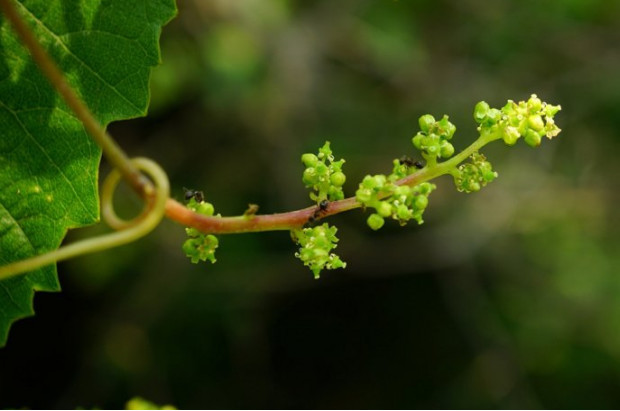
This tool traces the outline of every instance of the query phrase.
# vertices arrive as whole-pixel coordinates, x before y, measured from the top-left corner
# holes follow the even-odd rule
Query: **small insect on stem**
[[[409,157],[404,155],[398,160],[401,165],[405,165],[409,167],[414,167],[417,169],[421,169],[425,166],[424,165],[420,160],[415,161]]]
[[[318,218],[320,218],[322,213],[326,212],[329,206],[329,201],[325,199],[319,203],[317,208],[314,212],[308,219],[305,225],[314,223]]]
[[[199,191],[191,189],[184,188],[185,193],[184,196],[186,201],[188,201],[194,198],[196,202],[200,203],[204,201],[204,193],[201,191]]]

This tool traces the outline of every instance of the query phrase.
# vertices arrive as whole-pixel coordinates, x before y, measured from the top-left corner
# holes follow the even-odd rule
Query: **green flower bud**
[[[448,125],[447,125],[445,130],[446,132],[446,137],[447,139],[451,139],[455,133],[456,129],[456,126],[453,124],[449,122],[448,121]]]
[[[383,175],[376,175],[372,177],[372,179],[374,184],[374,188],[381,189],[386,183],[387,178]]]
[[[513,100],[508,100],[507,103],[501,110],[503,114],[509,117],[512,117],[516,115],[516,105]]]
[[[386,201],[381,201],[376,208],[378,214],[383,217],[389,217],[392,213],[392,207],[390,203]]]
[[[422,135],[424,134],[418,133],[412,138],[412,143],[416,149],[422,150],[422,139],[426,136]]]
[[[490,108],[490,107],[486,102],[482,101],[481,101],[476,104],[476,105],[474,109],[474,119],[476,123],[481,124],[484,120]]]
[[[491,182],[497,178],[498,177],[498,173],[493,171],[486,173],[483,176],[485,182],[487,183]]]
[[[493,171],[490,163],[486,162],[485,164],[480,166],[480,174],[483,184],[486,184],[493,181],[498,175],[498,173]]]
[[[196,237],[200,235],[201,235],[201,233],[200,231],[196,229],[191,227],[186,227],[185,230],[186,234],[190,237]]]
[[[500,110],[493,108],[487,111],[486,122],[487,122],[492,125],[498,123],[501,119],[502,114]]]
[[[406,221],[412,218],[412,210],[410,210],[407,206],[403,204],[404,205],[399,205],[396,209],[395,217],[400,220],[405,221]]]
[[[322,176],[326,175],[328,173],[329,169],[327,165],[325,163],[319,162],[316,166],[315,168],[317,175]]]
[[[362,181],[361,185],[359,186],[367,189],[373,189],[375,186],[375,181],[372,176],[368,175],[366,175]]]
[[[414,205],[417,210],[423,210],[427,207],[428,203],[428,197],[427,197],[423,195],[419,195],[415,197],[415,200]]]
[[[344,173],[340,172],[335,172],[337,173],[333,173],[330,177],[330,182],[335,186],[340,187],[345,183],[346,179],[346,177]]]
[[[523,117],[524,116],[519,116],[520,121],[519,122],[517,128],[518,132],[520,136],[523,136],[529,128],[528,122],[527,118]]]
[[[381,228],[384,224],[384,218],[377,214],[373,213],[368,217],[367,222],[368,226],[373,230],[377,230]]]
[[[504,141],[507,145],[514,145],[520,136],[519,132],[517,128],[512,126],[508,126],[504,128],[502,136]]]
[[[443,116],[443,117],[438,123],[439,128],[441,132],[441,136],[448,140],[452,138],[456,130],[456,128],[454,124],[452,124],[448,119],[450,118],[446,115]]]
[[[454,148],[452,144],[451,144],[446,141],[444,141],[441,145],[440,153],[440,157],[444,158],[448,158],[452,156],[454,152]]]
[[[535,113],[541,110],[542,106],[542,101],[535,95],[537,94],[532,94],[530,98],[527,102],[527,107],[529,112],[531,113]]]
[[[539,131],[543,129],[545,125],[543,120],[541,116],[537,114],[536,115],[532,115],[528,117],[528,126],[534,130]]]
[[[529,130],[528,130],[524,136],[524,141],[529,145],[532,147],[536,147],[540,145],[541,141],[541,136],[535,131],[531,129]]]
[[[372,198],[372,194],[373,194],[372,190],[365,188],[361,188],[356,191],[356,198],[360,203],[365,204],[369,202]]]
[[[202,202],[197,205],[197,206],[195,210],[196,212],[204,215],[211,216],[214,214],[214,208],[212,204],[207,202]]]
[[[318,161],[319,161],[317,156],[311,153],[306,153],[302,155],[301,160],[303,164],[307,167],[312,167],[316,165]]]
[[[411,195],[411,187],[404,185],[400,186],[396,186],[393,192],[393,197],[398,198],[402,197],[405,198]]]
[[[424,194],[422,195],[428,196],[432,191],[436,189],[436,185],[432,183],[426,182],[424,182],[415,187],[419,194]]]
[[[334,186],[330,187],[328,191],[327,196],[331,201],[335,201],[344,199],[344,194],[341,187],[338,187],[334,185]]]
[[[440,148],[439,143],[434,143],[434,144],[426,146],[426,151],[429,155],[433,156],[437,156],[440,152]]]
[[[316,184],[318,181],[318,177],[316,169],[314,167],[310,167],[305,169],[303,173],[302,180],[305,185],[310,186]]]
[[[419,118],[419,124],[420,128],[423,132],[428,133],[431,128],[435,123],[435,119],[432,115],[428,114],[424,115]]]

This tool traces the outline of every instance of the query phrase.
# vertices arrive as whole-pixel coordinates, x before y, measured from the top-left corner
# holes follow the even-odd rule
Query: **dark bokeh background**
[[[348,269],[325,273],[317,282],[293,255],[295,248],[286,232],[221,237],[217,264],[192,265],[182,254],[183,228],[166,221],[155,233],[133,245],[58,265],[64,293],[36,295],[37,316],[17,323],[0,355],[0,407],[120,407],[134,394],[183,408],[620,408],[620,243],[618,209],[620,110],[620,2],[613,0],[423,0],[417,1],[179,0],[180,16],[166,27],[162,36],[163,65],[153,73],[150,117],[111,125],[110,130],[131,154],[153,157],[169,172],[176,198],[182,198],[184,186],[203,190],[222,215],[241,214],[249,202],[260,204],[262,212],[286,211],[310,205],[301,181],[300,153],[314,151],[329,138],[337,156],[345,157],[349,196],[364,175],[389,171],[392,158],[414,154],[410,141],[421,113],[448,114],[458,129],[454,145],[462,149],[476,137],[471,111],[479,99],[498,107],[508,99],[527,99],[532,92],[564,108],[556,119],[564,133],[534,151],[522,143],[510,148],[498,143],[485,149],[501,178],[476,195],[457,194],[449,178],[440,179],[422,226],[388,224],[377,234],[366,227],[364,214],[356,211],[329,220],[339,227],[339,252]],[[137,207],[130,194],[119,199],[119,207]],[[71,241],[102,230],[95,228],[70,234]]]

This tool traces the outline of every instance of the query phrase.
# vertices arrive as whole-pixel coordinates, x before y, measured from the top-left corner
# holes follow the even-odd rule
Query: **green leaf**
[[[97,179],[101,152],[86,133],[81,125],[41,73],[15,35],[8,21],[0,16],[0,265],[22,259],[58,248],[68,229],[94,223],[99,220]],[[149,99],[148,82],[151,68],[160,62],[158,41],[162,26],[174,16],[177,8],[172,0],[22,0],[16,6],[43,45],[58,63],[72,85],[104,126],[113,121],[145,115]],[[27,274],[0,281],[0,346],[5,345],[10,325],[17,319],[33,314],[32,300],[35,291],[56,291],[60,289],[54,264]]]

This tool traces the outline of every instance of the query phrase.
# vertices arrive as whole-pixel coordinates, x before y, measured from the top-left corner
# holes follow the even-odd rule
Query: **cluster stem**
[[[291,230],[300,228],[316,215],[318,206],[313,206],[289,212],[262,215],[225,217],[207,216],[192,211],[172,198],[167,200],[166,207],[166,217],[182,225],[195,228],[203,233],[216,234],[227,234],[251,232],[286,230]],[[414,173],[395,182],[396,185],[402,185],[415,186],[423,182],[431,180],[445,174],[449,174],[472,154],[496,138],[487,136],[481,136],[458,154],[448,160],[426,167]],[[342,200],[330,202],[327,208],[319,213],[317,220],[325,217],[358,208],[363,205],[353,196]]]

